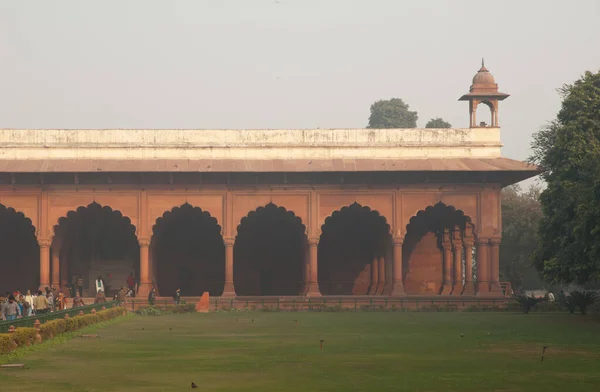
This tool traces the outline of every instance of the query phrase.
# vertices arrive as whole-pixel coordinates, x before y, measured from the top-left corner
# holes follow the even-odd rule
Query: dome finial
[[[484,63],[484,59],[482,56],[482,62],[481,63],[483,69],[485,67]]]

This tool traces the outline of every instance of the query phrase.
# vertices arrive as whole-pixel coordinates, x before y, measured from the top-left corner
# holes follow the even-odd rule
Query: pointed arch
[[[302,220],[292,212],[271,202],[248,213],[240,222],[234,244],[234,283],[237,294],[241,296],[264,295],[298,295],[302,293],[303,287],[303,278],[307,245],[306,228]]]
[[[2,257],[0,260],[0,287],[12,291],[18,290],[24,292],[37,289],[39,282],[39,272],[40,274],[39,261],[40,253],[36,235],[36,229],[33,225],[32,221],[22,213],[10,207],[0,204],[0,248],[2,251]]]
[[[150,274],[154,283],[161,295],[172,296],[178,288],[183,296],[199,296],[206,292],[213,296],[222,295],[225,277],[225,252],[224,243],[221,233],[222,231],[217,219],[208,212],[199,207],[186,203],[163,213],[162,217],[158,218],[152,228],[153,233],[150,250]]]
[[[419,211],[410,219],[406,227],[406,234],[403,246],[403,263],[404,285],[407,294],[438,294],[447,289],[443,287],[444,281],[451,278],[455,287],[454,294],[460,294],[462,287],[464,264],[463,260],[454,260],[453,252],[458,246],[462,249],[464,242],[466,229],[471,234],[474,230],[474,225],[470,217],[461,210],[457,210],[454,206],[439,202]],[[450,294],[453,290],[451,290],[443,294]]]
[[[322,225],[318,251],[318,274],[320,291],[326,295],[350,295],[383,294],[391,289],[391,275],[392,252],[391,228],[386,219],[378,211],[355,202],[332,213]]]

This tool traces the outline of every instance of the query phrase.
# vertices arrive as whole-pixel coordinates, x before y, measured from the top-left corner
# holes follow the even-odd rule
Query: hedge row
[[[66,319],[55,319],[40,325],[40,329],[41,341],[53,338],[55,336],[67,332],[75,331],[81,328],[118,317],[127,311],[121,306],[99,311],[94,314],[87,314]],[[9,353],[18,347],[27,346],[40,342],[39,337],[36,342],[37,332],[35,328],[26,327],[17,328],[13,333],[6,333],[0,334],[0,354]]]

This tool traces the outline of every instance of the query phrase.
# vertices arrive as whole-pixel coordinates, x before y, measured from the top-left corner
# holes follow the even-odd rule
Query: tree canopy
[[[369,122],[367,128],[416,128],[418,116],[416,111],[409,111],[409,105],[399,98],[393,98],[388,100],[380,100],[372,104],[370,109],[371,113],[369,118]]]
[[[541,204],[539,200],[540,188],[532,185],[526,192],[522,192],[518,185],[513,185],[502,189],[502,220],[503,224],[502,235],[502,241],[500,247],[500,273],[502,281],[510,281],[513,289],[518,292],[524,289],[539,289],[544,285],[537,270],[532,263],[531,257],[538,245],[538,226],[542,216]]]
[[[540,240],[533,258],[536,266],[547,280],[554,282],[575,282],[580,284],[600,279],[600,73],[586,72],[580,80],[559,90],[563,99],[561,108],[556,119],[539,132],[534,135],[532,161],[547,170],[543,175],[548,187],[541,194],[543,217],[540,222],[539,231]]]
[[[428,121],[425,127],[426,128],[451,128],[452,126],[451,124],[443,120],[443,119],[439,117],[437,118],[433,118]]]

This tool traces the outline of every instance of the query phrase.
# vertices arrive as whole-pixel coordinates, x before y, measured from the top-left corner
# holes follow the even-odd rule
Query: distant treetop
[[[370,109],[371,113],[369,118],[369,122],[367,128],[416,128],[418,116],[416,111],[409,111],[409,105],[399,98],[393,98],[388,100],[380,100],[372,104]]]
[[[427,122],[425,128],[451,128],[452,126],[451,124],[443,120],[443,119],[439,117],[437,118],[433,118]]]

